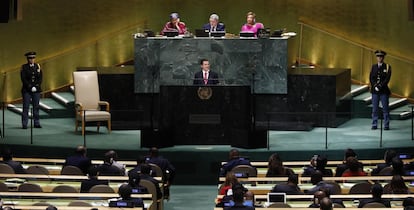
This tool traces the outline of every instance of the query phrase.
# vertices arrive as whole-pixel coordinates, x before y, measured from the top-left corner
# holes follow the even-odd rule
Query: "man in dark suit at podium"
[[[208,59],[201,59],[200,63],[201,69],[201,71],[196,72],[194,78],[193,84],[196,85],[217,85],[219,82],[218,75],[217,73],[210,70],[210,66],[209,61]]]

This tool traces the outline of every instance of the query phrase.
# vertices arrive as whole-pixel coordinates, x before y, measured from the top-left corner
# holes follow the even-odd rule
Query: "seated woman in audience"
[[[361,176],[366,176],[367,174],[363,171],[362,171],[360,167],[359,162],[355,157],[350,157],[346,159],[348,160],[347,161],[348,169],[350,170],[345,171],[342,175],[342,177]]]
[[[283,163],[280,157],[276,152],[269,157],[268,164],[268,169],[266,175],[266,177],[270,177],[287,176],[292,175],[294,174],[293,170],[283,166]]]
[[[312,175],[315,171],[319,171],[326,177],[332,177],[333,175],[332,170],[330,169],[326,169],[327,163],[328,161],[326,157],[324,156],[318,155],[314,155],[311,160],[310,163],[310,165],[304,168],[304,172],[303,172],[302,176],[308,176]]]
[[[349,148],[345,150],[345,151],[344,157],[343,164],[339,164],[336,169],[335,174],[336,177],[341,177],[344,172],[348,169],[348,165],[346,163],[347,158],[352,157],[358,158],[356,153],[353,149]],[[359,168],[360,166],[361,171],[363,171],[363,165],[360,161],[359,164]]]
[[[408,188],[402,176],[398,175],[394,175],[390,183],[384,186],[384,193],[389,194],[408,194],[410,193]]]
[[[287,183],[283,184],[276,184],[272,190],[271,192],[283,192],[289,195],[305,194],[301,191],[301,190],[298,185],[298,175],[294,174],[290,175],[289,175]]]
[[[237,184],[239,183],[237,178],[233,172],[228,172],[226,175],[225,181],[224,182],[221,186],[219,190],[219,195],[227,195],[227,191],[230,189],[232,189],[233,185]]]

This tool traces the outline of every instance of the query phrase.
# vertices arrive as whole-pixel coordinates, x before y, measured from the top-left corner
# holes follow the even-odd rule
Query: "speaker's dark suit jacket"
[[[208,80],[207,85],[215,85],[219,83],[218,73],[217,75],[217,73],[210,70],[208,76]],[[195,73],[193,84],[196,85],[205,85],[204,82],[203,71],[199,71]]]

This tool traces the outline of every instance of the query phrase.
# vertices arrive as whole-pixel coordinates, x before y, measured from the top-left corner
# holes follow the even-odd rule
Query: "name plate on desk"
[[[189,117],[189,124],[220,124],[221,122],[221,115],[219,114],[190,114]]]

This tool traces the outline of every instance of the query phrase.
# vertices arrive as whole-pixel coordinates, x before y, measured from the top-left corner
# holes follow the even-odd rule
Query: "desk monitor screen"
[[[225,36],[225,32],[223,31],[212,31],[211,33],[210,31],[211,37],[224,37]]]
[[[270,203],[274,203],[279,202],[286,203],[286,193],[268,193],[267,196],[267,202]]]
[[[240,34],[240,37],[254,37],[255,35],[255,33],[249,32],[240,32],[239,36]]]
[[[201,29],[195,29],[195,33],[196,37],[209,37],[209,30]]]
[[[178,31],[165,31],[163,32],[165,36],[170,37],[174,37],[179,35]]]

